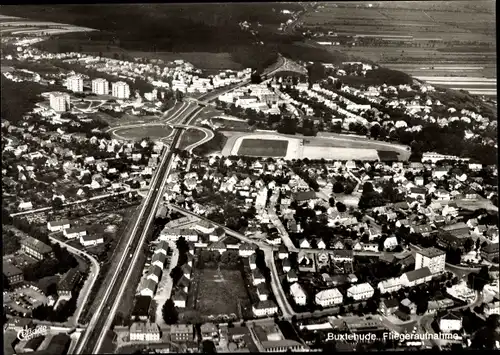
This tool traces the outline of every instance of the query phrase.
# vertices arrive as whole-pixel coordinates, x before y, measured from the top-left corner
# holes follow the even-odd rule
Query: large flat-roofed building
[[[30,236],[26,236],[20,242],[21,246],[21,250],[27,254],[39,260],[55,257],[52,248],[48,245]]]
[[[98,95],[108,95],[109,93],[109,83],[106,79],[100,78],[92,80],[92,92]]]
[[[112,83],[112,95],[117,98],[122,99],[128,99],[130,96],[130,90],[129,86],[126,82],[120,81],[118,82]]]
[[[70,107],[70,98],[69,94],[61,92],[52,92],[49,97],[51,110],[52,109],[57,112],[66,112]]]
[[[425,267],[428,267],[432,274],[437,274],[442,272],[445,270],[446,256],[446,252],[442,250],[438,249],[434,247],[430,247],[416,252],[415,261],[415,270]]]
[[[78,75],[74,75],[67,78],[66,84],[66,88],[74,92],[83,92],[83,79],[82,77]]]

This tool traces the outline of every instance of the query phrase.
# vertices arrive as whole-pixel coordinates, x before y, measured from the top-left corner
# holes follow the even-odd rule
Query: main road
[[[75,351],[76,354],[99,353],[107,333],[110,328],[113,321],[122,296],[129,285],[129,280],[133,271],[136,267],[137,261],[142,250],[142,246],[150,229],[156,210],[161,200],[166,181],[171,169],[174,158],[174,154],[171,149],[166,149],[162,155],[160,163],[152,179],[148,193],[142,204],[139,217],[128,235],[128,241],[126,245],[125,252],[121,255],[120,260],[106,291],[93,316]],[[171,147],[177,148],[184,130],[175,129],[176,131]],[[187,116],[182,117],[181,122],[190,118],[200,112],[200,108],[188,112]]]

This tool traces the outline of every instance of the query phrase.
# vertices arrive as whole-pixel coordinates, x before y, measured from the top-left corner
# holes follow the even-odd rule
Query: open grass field
[[[238,155],[254,156],[263,157],[282,157],[286,156],[287,152],[288,145],[288,141],[284,140],[277,140],[255,139],[243,139],[240,146],[238,150]]]
[[[118,129],[114,131],[114,135],[119,138],[123,139],[132,140],[139,140],[148,137],[152,139],[159,139],[164,138],[170,135],[172,131],[170,128],[162,125],[156,126],[146,126],[142,127],[130,128]]]
[[[195,129],[188,129],[183,135],[179,144],[179,149],[184,149],[190,145],[199,141],[205,137],[205,133],[199,130]]]
[[[200,281],[197,298],[196,308],[202,315],[207,316],[213,315],[216,316],[225,314],[229,315],[234,314],[239,318],[242,310],[250,307],[250,302],[239,270],[221,270],[203,269],[200,277]]]

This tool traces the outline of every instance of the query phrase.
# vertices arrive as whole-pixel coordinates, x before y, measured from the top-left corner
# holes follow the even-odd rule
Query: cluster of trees
[[[385,205],[387,201],[383,198],[382,194],[374,190],[373,184],[366,182],[363,186],[363,190],[358,205],[359,209],[365,210],[371,208]]]
[[[216,251],[203,251],[200,256],[199,262],[201,262],[201,267],[204,268],[219,266],[225,268],[234,269],[237,265],[239,261],[239,256],[237,251],[233,250],[228,250],[221,254]]]
[[[44,304],[39,306],[32,311],[32,317],[36,319],[47,321],[56,322],[66,322],[68,318],[72,316],[76,310],[77,306],[78,293],[79,293],[84,283],[88,273],[86,273],[80,279],[75,286],[72,292],[73,296],[70,300],[66,301],[62,301],[56,310],[54,310],[53,306],[49,306]],[[57,295],[57,288],[56,284],[51,284],[47,290],[47,295]]]
[[[489,274],[487,266],[483,266],[478,273],[470,273],[467,278],[467,280],[468,286],[477,291],[482,291],[485,285],[490,283],[492,280]]]

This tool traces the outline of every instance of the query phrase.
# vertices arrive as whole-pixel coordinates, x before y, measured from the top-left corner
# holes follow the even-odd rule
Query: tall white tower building
[[[66,86],[68,90],[70,90],[74,92],[83,92],[83,79],[82,77],[78,75],[74,75],[67,78]]]
[[[117,98],[122,99],[128,99],[130,96],[130,90],[129,85],[125,82],[120,81],[112,84],[112,95]]]
[[[92,80],[92,92],[98,95],[108,95],[109,93],[109,82],[105,79],[100,78]]]
[[[70,105],[70,95],[66,93],[58,92],[54,92],[50,94],[50,107],[57,112],[65,112],[69,109]]]

